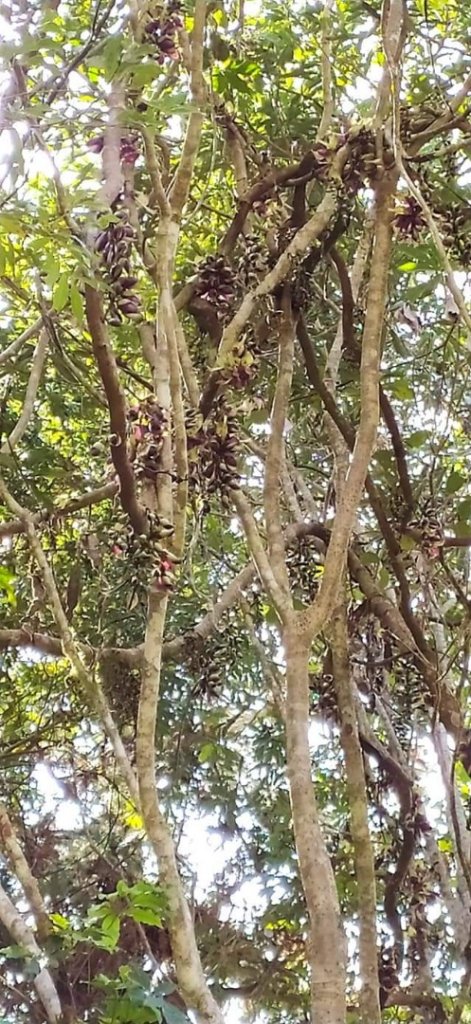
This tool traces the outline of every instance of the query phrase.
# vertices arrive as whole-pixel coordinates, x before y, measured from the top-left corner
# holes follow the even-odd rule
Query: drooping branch
[[[137,534],[145,534],[148,528],[147,515],[137,499],[134,473],[129,459],[127,447],[127,433],[126,404],[120,383],[116,361],[109,339],[105,323],[101,298],[97,290],[87,284],[85,291],[87,320],[92,340],[93,350],[107,398],[110,416],[111,444],[111,457],[120,482],[119,496],[123,509],[128,515],[130,522]]]
[[[272,567],[255,519],[252,513],[249,502],[242,491],[235,491],[233,497],[235,507],[245,534],[250,552],[261,580],[282,622],[289,617],[292,606],[290,596],[279,584]]]

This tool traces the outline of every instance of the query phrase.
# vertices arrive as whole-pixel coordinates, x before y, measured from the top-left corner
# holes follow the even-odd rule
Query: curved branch
[[[42,957],[42,952],[36,941],[34,934],[15,907],[0,883],[0,920],[17,944],[22,946],[33,959],[38,960]],[[58,994],[50,971],[44,966],[35,976],[33,984],[44,1009],[49,1024],[58,1024],[62,1017],[62,1010]]]
[[[224,368],[243,329],[250,317],[259,299],[268,295],[287,278],[304,254],[316,241],[338,212],[340,201],[338,185],[331,182],[327,187],[325,195],[314,214],[298,231],[287,247],[280,256],[272,270],[260,281],[256,288],[246,293],[237,311],[223,332],[215,364],[208,379],[201,398],[200,406],[202,413],[206,415],[218,386],[220,371]],[[347,147],[342,147],[336,155],[331,176],[339,175],[347,156]]]
[[[136,533],[142,535],[148,532],[148,521],[145,511],[137,499],[134,473],[128,456],[127,445],[127,427],[125,399],[121,388],[116,361],[109,339],[105,323],[101,298],[97,290],[89,285],[85,287],[86,310],[87,320],[92,340],[93,350],[107,398],[110,415],[111,441],[111,455],[120,483],[120,501]]]
[[[283,300],[283,319],[279,332],[279,345],[278,368],[265,464],[263,497],[269,556],[278,585],[288,598],[290,591],[289,582],[285,559],[285,548],[282,528],[280,506],[280,483],[284,462],[284,434],[290,398],[293,369],[295,327],[291,306],[289,289],[285,285]]]
[[[32,515],[32,520],[35,526],[52,519],[59,519],[64,516],[70,515],[80,510],[91,506],[112,497],[118,493],[119,487],[117,483],[112,481],[92,490],[77,498],[73,499],[60,508],[44,509]],[[20,519],[14,519],[0,525],[0,539],[4,537],[11,537],[25,532],[25,522]]]
[[[41,317],[21,334],[5,349],[0,354],[0,366],[5,364],[17,354],[26,342],[37,335],[43,326],[43,318]]]
[[[334,522],[319,594],[311,606],[303,614],[305,626],[312,638],[323,626],[336,598],[339,580],[346,561],[349,539],[365,483],[368,467],[376,441],[379,413],[379,383],[382,329],[386,299],[392,237],[390,204],[397,185],[397,172],[386,172],[378,187],[376,198],[375,231],[365,324],[363,333],[360,375],[361,393],[361,414],[352,457],[339,506]]]
[[[44,940],[50,932],[50,920],[36,879],[33,874],[19,842],[13,825],[10,819],[5,805],[0,800],[0,843],[6,854],[12,870],[21,884],[26,897],[29,903],[35,919],[39,937]]]
[[[35,400],[40,382],[48,348],[48,334],[46,330],[42,330],[32,359],[31,369],[22,410],[19,419],[8,437],[0,447],[0,454],[11,453],[24,435],[33,414]]]

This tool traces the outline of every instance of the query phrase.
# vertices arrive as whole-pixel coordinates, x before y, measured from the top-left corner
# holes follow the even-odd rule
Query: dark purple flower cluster
[[[420,531],[421,535],[421,545],[422,549],[427,556],[431,558],[437,558],[444,543],[444,528],[432,498],[426,498],[419,506],[414,519],[410,521],[410,526]]]
[[[125,165],[134,166],[140,155],[139,138],[137,134],[134,133],[129,135],[122,137],[120,145],[120,160]]]
[[[256,346],[250,343],[248,337],[244,341],[240,342],[233,350],[230,365],[223,371],[222,378],[229,386],[235,390],[242,390],[248,386],[256,375],[259,367],[258,352]],[[251,341],[254,340],[249,336]]]
[[[203,494],[210,495],[216,492],[220,493],[222,502],[227,508],[230,504],[230,492],[239,488],[240,478],[237,468],[237,459],[239,444],[237,429],[237,421],[221,397],[216,404],[211,423],[202,425],[194,431],[190,422],[187,426],[187,442],[189,457],[189,475],[190,485]]]
[[[170,0],[158,17],[152,17],[146,24],[144,31],[145,41],[151,43],[157,51],[156,60],[161,64],[167,59],[178,60],[180,56],[177,38],[178,31],[183,25],[178,0]]]
[[[168,432],[168,419],[165,411],[155,400],[149,399],[138,405],[130,408],[128,414],[130,439],[134,452],[134,462],[137,474],[148,479],[155,480],[159,472],[160,458],[164,440]]]
[[[215,306],[227,307],[232,301],[235,295],[235,277],[231,268],[226,262],[223,256],[210,256],[199,266],[199,276],[195,288],[195,294]]]
[[[376,142],[374,133],[363,127],[355,136],[347,137],[350,144],[350,152],[342,173],[342,179],[347,191],[354,196],[366,182],[370,182],[377,177],[377,165]]]
[[[348,193],[355,195],[366,181],[374,180],[377,175],[376,147],[374,134],[368,129],[362,127],[358,130],[341,132],[334,146],[329,146],[322,142],[316,142],[312,148],[313,167],[311,173],[314,180],[327,181],[333,160],[340,148],[348,143],[349,147],[348,155],[342,171],[342,180]]]
[[[120,160],[122,164],[134,166],[140,154],[139,141],[139,136],[134,133],[122,137],[120,143]],[[92,137],[87,144],[87,148],[92,152],[98,154],[102,152],[104,144],[104,135]]]
[[[270,268],[273,262],[267,247],[263,245],[259,236],[255,234],[249,234],[244,237],[243,241],[244,247],[239,259],[238,266],[238,278],[243,288],[249,287],[250,288],[255,287]]]
[[[126,211],[120,211],[114,215],[116,219],[97,235],[95,247],[102,261],[109,290],[110,304],[110,315],[109,322],[114,325],[120,324],[124,317],[136,317],[140,315],[140,300],[138,296],[133,290],[137,282],[137,278],[132,276],[130,260],[134,231],[128,221]]]
[[[420,205],[413,196],[408,196],[401,202],[401,210],[396,215],[394,219],[394,223],[399,233],[405,238],[409,238],[413,240],[417,240],[422,230],[427,225]]]

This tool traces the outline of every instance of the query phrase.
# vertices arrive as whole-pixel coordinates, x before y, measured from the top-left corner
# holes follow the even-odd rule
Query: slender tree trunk
[[[284,637],[287,671],[286,733],[287,747],[287,768],[291,800],[294,833],[302,883],[310,921],[310,937],[308,952],[311,971],[311,1000],[313,1024],[346,1024],[346,951],[334,876],[319,823],[317,806],[312,778],[309,739],[309,678],[308,673],[309,647],[304,638],[300,637],[295,627],[286,628]]]
[[[376,885],[373,850],[369,830],[366,783],[349,662],[347,632],[346,607],[343,601],[334,612],[330,633],[334,681],[341,724],[341,741],[345,759],[347,791],[350,813],[350,825],[353,844],[358,906],[359,933],[359,953],[361,982],[360,999],[360,1012],[362,1024],[381,1024],[377,954],[376,901]]]

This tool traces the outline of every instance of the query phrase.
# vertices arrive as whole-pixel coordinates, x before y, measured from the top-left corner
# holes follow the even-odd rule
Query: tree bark
[[[330,634],[334,681],[341,724],[341,742],[345,758],[346,782],[350,814],[350,826],[353,845],[357,893],[359,928],[359,954],[361,983],[360,998],[360,1012],[362,1024],[381,1024],[377,952],[376,904],[376,885],[373,850],[369,830],[365,773],[349,665],[346,607],[343,601],[334,612]]]
[[[287,751],[287,769],[292,810],[294,834],[302,882],[310,923],[310,937],[308,945],[308,955],[311,971],[311,1003],[313,1024],[346,1024],[346,949],[334,876],[319,822],[318,810],[312,779],[309,740],[309,648],[293,624],[284,631],[286,659],[287,701],[285,722]]]

